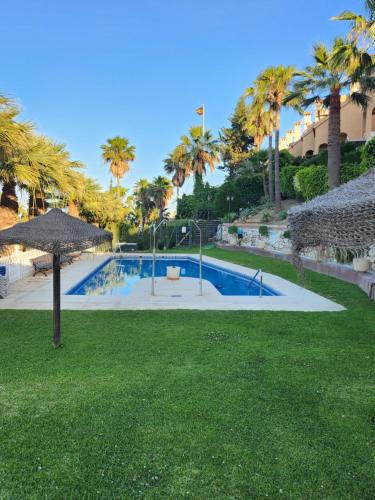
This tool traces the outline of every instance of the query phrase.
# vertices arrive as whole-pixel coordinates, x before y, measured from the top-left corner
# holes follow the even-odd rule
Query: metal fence
[[[156,236],[156,246],[158,250],[162,250],[172,248],[188,248],[199,245],[199,230],[192,221],[184,220],[174,220],[162,225],[159,229]],[[136,243],[138,250],[145,251],[151,251],[153,246],[153,237],[152,232],[149,227],[136,229],[123,226],[120,231],[120,241],[128,243]],[[218,227],[221,222],[218,220],[202,220],[200,221],[195,221],[202,233],[202,244],[206,245],[214,240]]]

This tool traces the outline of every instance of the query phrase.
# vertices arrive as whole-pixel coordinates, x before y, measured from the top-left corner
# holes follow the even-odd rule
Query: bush
[[[290,231],[288,230],[286,230],[283,234],[283,238],[288,239],[292,238],[291,237]]]
[[[281,220],[285,220],[287,217],[287,211],[283,210],[281,211],[277,214],[278,219]]]
[[[341,163],[344,164],[349,163],[353,164],[357,164],[361,163],[363,152],[363,143],[361,142],[348,141],[341,144]]]
[[[301,195],[304,200],[310,200],[315,197],[323,194],[328,191],[328,172],[327,167],[323,165],[315,166],[302,168],[298,171],[294,178],[294,186],[297,192]]]
[[[272,218],[271,213],[267,211],[266,211],[262,214],[261,221],[262,222],[270,222]]]
[[[361,166],[366,170],[375,166],[375,137],[374,137],[363,147],[362,151]]]
[[[368,170],[367,169],[363,164],[345,164],[341,166],[340,176],[340,180],[341,184],[345,183],[361,175]]]
[[[294,178],[297,173],[301,168],[297,166],[291,165],[283,167],[280,173],[280,184],[282,196],[285,198],[296,198],[297,196],[294,185]]]
[[[232,222],[237,218],[237,213],[235,212],[231,212],[224,218],[226,222],[227,221]]]
[[[230,225],[228,229],[228,233],[231,235],[236,235],[238,231],[238,227],[235,225]]]
[[[193,218],[195,214],[196,208],[196,197],[193,195],[189,195],[183,194],[182,197],[177,200],[177,204],[176,219],[186,219]]]
[[[229,206],[227,196],[233,196],[233,201],[230,202],[231,211],[237,211],[241,206],[241,194],[234,182],[227,181],[218,188],[215,195],[214,206],[215,213],[219,216],[223,216],[227,217]]]
[[[246,206],[258,204],[260,200],[264,193],[263,188],[262,178],[260,174],[254,174],[250,176],[241,176],[235,179],[234,183],[236,187],[240,194],[240,205],[238,206],[245,208]]]
[[[259,226],[259,235],[263,237],[268,237],[269,233],[268,227],[264,225],[260,225],[262,226]]]
[[[241,220],[245,220],[250,216],[254,215],[259,212],[259,207],[253,207],[249,208],[246,208],[240,211],[240,218]]]

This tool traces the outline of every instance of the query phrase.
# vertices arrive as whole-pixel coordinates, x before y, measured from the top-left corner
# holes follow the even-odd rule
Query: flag
[[[204,115],[204,106],[201,106],[196,109],[196,113],[199,115]]]

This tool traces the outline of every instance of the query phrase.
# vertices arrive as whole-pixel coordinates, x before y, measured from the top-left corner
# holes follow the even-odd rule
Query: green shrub
[[[302,168],[298,171],[294,178],[294,186],[297,192],[299,192],[304,200],[310,200],[315,197],[323,194],[328,191],[328,171],[326,166],[322,165]]]
[[[345,183],[361,175],[368,170],[364,164],[345,164],[341,166],[340,175],[340,180],[341,184]]]
[[[291,237],[290,231],[288,230],[287,230],[283,233],[283,237],[286,239],[290,239]]]
[[[349,163],[353,164],[357,164],[361,163],[363,152],[363,142],[348,141],[341,144],[341,163],[344,164]]]
[[[240,219],[243,220],[247,219],[250,216],[254,215],[260,211],[259,207],[249,207],[251,208],[246,208],[240,211]]]
[[[186,219],[193,218],[195,214],[197,203],[196,197],[193,195],[189,195],[183,194],[182,197],[177,200],[177,205],[176,218],[181,219]]]
[[[261,221],[262,222],[270,222],[272,218],[271,213],[267,211],[266,211],[262,214]]]
[[[263,187],[262,178],[260,174],[254,174],[250,176],[240,176],[235,179],[234,184],[238,191],[240,195],[240,207],[245,207],[251,205],[255,205],[259,203],[261,198],[264,194]]]
[[[363,147],[362,151],[361,166],[366,170],[375,166],[375,137],[374,137]]]
[[[232,225],[228,227],[228,233],[231,235],[236,235],[238,231],[238,227],[236,225]]]
[[[268,237],[269,233],[268,227],[264,225],[260,225],[262,226],[259,226],[259,235],[263,237]]]
[[[226,196],[233,196],[233,200],[230,201],[230,207],[231,211],[237,211],[241,206],[241,194],[235,183],[231,181],[227,181],[218,188],[215,195],[214,206],[215,213],[219,216],[227,217],[229,207],[229,203]]]
[[[284,198],[296,198],[297,196],[294,185],[294,178],[297,173],[301,168],[293,165],[289,165],[282,168],[280,174],[280,182],[281,192]]]
[[[327,165],[328,161],[328,150],[324,150],[319,153],[308,158],[303,158],[301,161],[300,165],[304,167],[311,166]]]
[[[278,212],[277,216],[279,220],[285,220],[287,217],[287,211],[283,210],[279,212]]]

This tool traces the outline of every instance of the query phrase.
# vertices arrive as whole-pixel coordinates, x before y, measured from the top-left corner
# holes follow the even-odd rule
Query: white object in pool
[[[178,266],[167,266],[167,279],[170,280],[179,280],[180,278],[180,269],[182,269]]]

